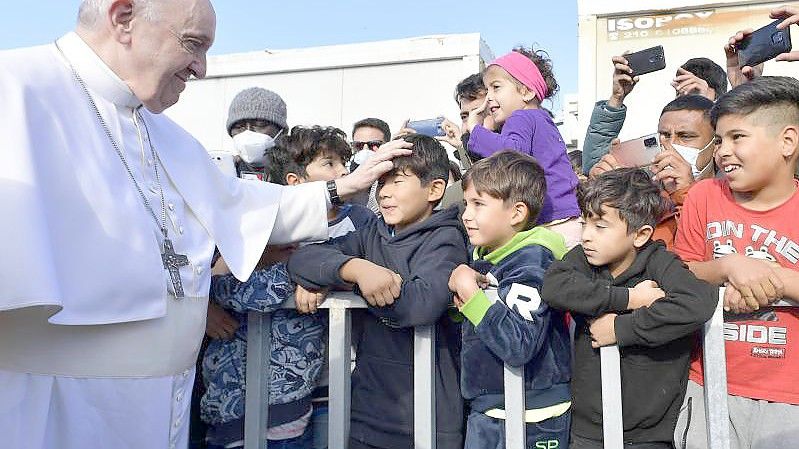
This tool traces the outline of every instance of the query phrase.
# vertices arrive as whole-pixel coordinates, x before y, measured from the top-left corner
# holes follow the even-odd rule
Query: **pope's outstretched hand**
[[[404,140],[400,139],[383,144],[375,154],[350,174],[341,178],[336,181],[336,188],[339,197],[346,198],[355,194],[360,191],[370,188],[373,183],[384,174],[393,169],[392,159],[402,156],[406,156],[412,153],[411,148],[412,144]]]

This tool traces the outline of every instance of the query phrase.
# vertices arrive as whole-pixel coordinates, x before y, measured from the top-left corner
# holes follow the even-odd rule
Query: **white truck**
[[[232,144],[225,127],[229,104],[235,95],[246,87],[259,86],[275,91],[287,102],[288,125],[329,125],[339,127],[349,135],[354,122],[367,117],[378,117],[389,123],[394,133],[406,119],[424,119],[444,116],[460,124],[459,110],[454,99],[455,86],[464,78],[481,70],[494,56],[478,33],[430,36],[384,41],[288,50],[269,50],[214,56],[209,57],[206,79],[189,81],[180,101],[166,113],[190,132],[210,151],[232,151]]]

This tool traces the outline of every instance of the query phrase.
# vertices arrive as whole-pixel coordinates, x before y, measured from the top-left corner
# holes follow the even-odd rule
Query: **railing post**
[[[329,298],[326,302],[329,308],[329,399],[328,448],[344,448],[349,447],[351,384],[351,311],[347,308],[347,304],[338,304],[333,298]]]
[[[526,409],[525,398],[524,375],[525,371],[524,366],[512,367],[505,364],[504,369],[505,424],[506,444],[506,449],[526,449],[526,428],[525,413]]]
[[[723,333],[724,329],[723,305],[725,288],[720,288],[718,302],[716,309],[711,319],[704,324],[703,333],[704,396],[707,436],[707,449],[730,449],[729,416],[727,398],[727,386],[725,344]]]
[[[620,355],[618,346],[614,345],[600,347],[602,393],[603,431],[603,449],[623,449],[623,417],[620,368]]]
[[[436,411],[435,388],[435,356],[436,352],[435,325],[428,325],[414,327],[414,369],[413,373],[414,385],[414,449],[436,449]]]
[[[245,449],[259,449],[266,448],[267,442],[269,392],[271,341],[271,315],[259,312],[248,312],[247,344],[246,388],[245,403]]]

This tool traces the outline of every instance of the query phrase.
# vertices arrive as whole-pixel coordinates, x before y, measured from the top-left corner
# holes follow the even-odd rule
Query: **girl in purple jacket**
[[[537,223],[564,236],[568,249],[579,243],[581,230],[578,220],[580,213],[576,198],[575,191],[578,181],[571,167],[564,142],[548,111],[541,107],[542,100],[552,96],[558,88],[552,69],[552,64],[546,52],[529,50],[525,48],[516,48],[509,53],[493,61],[483,72],[483,81],[487,90],[486,99],[482,106],[470,112],[467,122],[467,127],[470,134],[468,145],[471,151],[485,157],[502,150],[513,150],[533,156],[544,170],[546,181],[546,197]],[[482,125],[484,113],[490,115],[500,132],[487,129]]]

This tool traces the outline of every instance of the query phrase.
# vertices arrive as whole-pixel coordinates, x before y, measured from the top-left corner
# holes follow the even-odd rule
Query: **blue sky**
[[[530,0],[507,0],[495,3],[445,0],[432,1],[408,0],[401,2],[354,0],[331,1],[311,0],[215,0],[218,21],[217,40],[209,53],[218,54],[257,50],[266,48],[279,49],[382,40],[436,34],[478,32],[498,57],[519,44],[536,44],[549,52],[553,60],[557,79],[561,87],[560,96],[577,91],[577,0],[546,2],[547,6],[535,8]],[[32,4],[10,0],[0,0],[0,50],[49,42],[73,28],[79,0],[45,0]],[[559,111],[558,100],[554,111]]]

